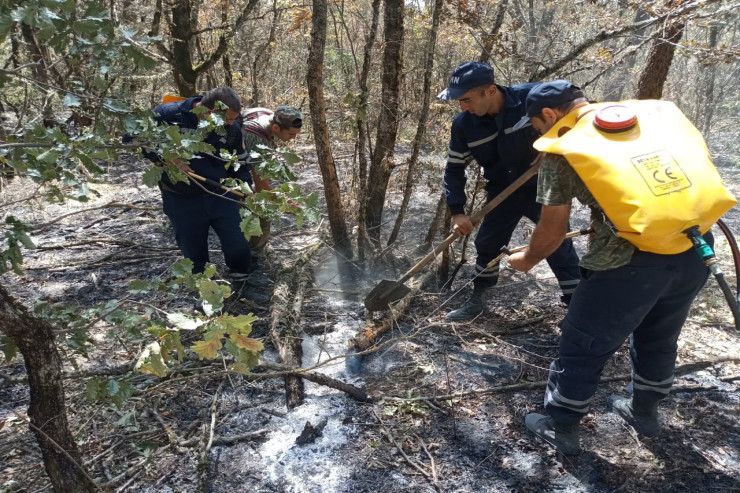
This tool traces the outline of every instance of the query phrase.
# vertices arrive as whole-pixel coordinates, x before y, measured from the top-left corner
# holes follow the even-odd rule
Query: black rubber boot
[[[447,318],[448,321],[457,322],[468,321],[488,311],[484,301],[484,289],[480,289],[476,287],[468,298],[461,307],[448,313]]]
[[[607,405],[609,410],[617,413],[639,433],[647,437],[654,437],[658,435],[660,431],[657,408],[658,406],[658,401],[651,401],[647,402],[635,401],[634,398],[613,395],[608,398]]]
[[[259,272],[253,272],[249,274],[236,273],[232,272],[229,276],[232,283],[236,284],[240,283],[246,286],[259,288],[263,288],[272,286],[273,282],[263,274]]]
[[[579,443],[579,424],[565,425],[559,424],[549,416],[533,413],[531,413],[525,416],[525,424],[528,429],[555,447],[560,452],[566,455],[578,455],[581,451]]]

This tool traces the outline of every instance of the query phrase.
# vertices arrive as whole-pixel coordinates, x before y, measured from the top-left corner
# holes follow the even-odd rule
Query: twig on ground
[[[158,448],[151,456],[143,458],[138,462],[132,466],[122,473],[116,476],[111,478],[105,483],[101,485],[100,484],[101,488],[105,488],[113,486],[120,481],[126,477],[134,473],[141,467],[153,458],[154,453],[161,453],[166,451],[172,446],[168,444],[166,446]]]
[[[159,208],[150,206],[146,207],[139,206],[132,204],[113,201],[103,205],[70,212],[57,217],[45,223],[38,224],[33,227],[33,231],[37,231],[58,222],[67,217],[78,214],[107,208],[115,208],[134,209],[152,211],[160,210]]]
[[[121,493],[126,490],[127,487],[129,486],[141,475],[142,471],[140,470],[133,474],[132,476],[129,480],[116,490],[116,493]]]
[[[161,246],[145,244],[128,240],[112,238],[112,239],[97,238],[97,239],[84,240],[68,243],[45,245],[37,245],[35,249],[40,251],[53,250],[60,250],[80,246],[93,245],[102,243],[109,244],[122,245],[135,248],[157,250],[173,251],[178,251],[177,246]]]
[[[170,426],[166,424],[160,414],[152,407],[146,408],[152,416],[153,416],[163,429],[168,438],[170,444],[177,445],[180,441],[174,431]]]
[[[374,408],[372,411],[374,415],[380,424],[382,432],[385,434],[389,441],[389,442],[393,444],[408,463],[415,469],[428,479],[432,479],[431,474],[427,471],[420,465],[410,457],[406,454],[402,447],[395,439],[392,434],[387,428],[382,420],[375,410]]]
[[[210,408],[210,422],[203,424],[203,433],[200,441],[202,445],[199,455],[198,463],[196,467],[198,474],[199,482],[198,491],[205,492],[211,491],[210,485],[211,477],[210,450],[213,443],[218,405],[220,394],[224,384],[222,379],[214,395]]]
[[[216,446],[233,445],[240,442],[249,441],[268,433],[269,430],[265,429],[260,429],[251,432],[230,436],[218,436],[214,435],[212,442],[212,446]],[[179,447],[187,448],[196,446],[201,441],[201,437],[196,436],[183,441],[178,444]]]
[[[434,459],[427,447],[424,441],[417,435],[413,435],[416,437],[425,453],[430,461],[430,468],[432,475],[432,480],[435,485],[438,481],[437,471]]]

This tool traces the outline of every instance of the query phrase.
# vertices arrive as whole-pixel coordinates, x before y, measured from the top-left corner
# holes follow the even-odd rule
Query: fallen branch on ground
[[[367,393],[364,389],[333,378],[320,373],[302,371],[299,369],[293,369],[284,365],[268,363],[264,363],[253,369],[253,372],[261,368],[287,373],[293,376],[299,377],[321,385],[345,392],[351,397],[361,402],[372,402],[372,398]]]
[[[318,249],[313,249],[299,257],[291,269],[284,272],[277,280],[270,305],[270,336],[280,355],[282,362],[291,367],[300,368],[302,363],[302,341],[300,325],[299,321],[304,294],[310,282],[312,275],[309,261]],[[305,399],[303,382],[301,378],[295,375],[289,374],[284,376],[287,408],[291,409],[301,404]]]
[[[397,320],[403,315],[410,304],[412,299],[419,291],[421,286],[425,284],[429,279],[434,278],[434,272],[429,272],[419,281],[412,283],[410,292],[398,303],[393,305],[390,309],[388,316],[378,325],[367,326],[361,330],[352,338],[348,342],[349,351],[364,351],[372,346],[383,335],[387,332],[392,329]]]

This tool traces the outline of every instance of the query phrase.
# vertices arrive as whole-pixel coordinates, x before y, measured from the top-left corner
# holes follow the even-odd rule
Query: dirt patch
[[[93,475],[115,491],[358,491],[693,491],[728,491],[740,489],[740,364],[717,359],[738,354],[740,340],[716,283],[710,281],[694,304],[679,343],[679,370],[674,391],[661,405],[662,434],[656,439],[642,439],[605,407],[610,393],[622,393],[628,381],[629,357],[625,346],[610,361],[582,431],[583,455],[565,459],[527,433],[522,422],[529,411],[542,412],[543,386],[549,363],[557,354],[560,321],[565,314],[552,273],[543,264],[524,276],[506,269],[488,301],[490,312],[467,324],[447,324],[445,314],[462,302],[473,267],[464,264],[449,292],[434,286],[418,292],[410,306],[372,354],[352,357],[351,373],[340,356],[347,351],[347,341],[376,315],[364,313],[362,298],[380,278],[396,279],[406,268],[433,212],[438,196],[423,189],[415,196],[398,246],[394,247],[395,269],[343,267],[329,247],[323,245],[313,261],[314,283],[302,305],[304,368],[335,358],[314,371],[366,388],[376,400],[371,404],[357,402],[337,390],[307,382],[307,403],[288,412],[281,379],[257,380],[217,373],[222,361],[204,372],[197,361],[187,361],[179,372],[166,381],[145,375],[130,377],[138,392],[119,409],[87,402],[82,380],[68,380],[67,395],[72,428]],[[24,219],[40,224],[72,211],[115,203],[132,206],[110,206],[70,216],[36,232],[39,249],[28,253],[25,276],[6,275],[3,281],[30,304],[41,298],[64,305],[82,307],[128,295],[128,281],[164,276],[178,256],[157,192],[140,184],[141,165],[128,157],[111,170],[110,182],[97,187],[102,196],[92,203],[19,210]],[[48,486],[37,447],[23,420],[28,402],[21,360],[2,364],[0,423],[0,491],[37,491]],[[86,358],[69,354],[81,370],[117,369],[137,356],[143,344],[103,330],[92,335],[98,348]],[[273,255],[286,264],[323,241],[316,224],[299,231],[289,217],[274,228]],[[263,319],[256,325],[257,336],[265,337],[267,309],[236,299],[228,308],[233,313],[254,312]],[[192,298],[159,296],[145,300],[165,310],[190,310]],[[308,160],[299,170],[305,190],[321,190],[315,163]],[[727,248],[717,231],[717,250],[732,284],[736,283]],[[306,445],[295,443],[308,424],[320,429]],[[527,243],[527,225],[518,229],[511,246]],[[725,217],[735,231],[740,230],[740,217],[735,209]],[[207,475],[203,475],[202,451],[211,438]],[[573,226],[582,228],[587,222],[585,209],[578,209]],[[388,203],[389,218],[401,199],[392,192]],[[217,241],[213,239],[213,262],[223,268]],[[279,359],[266,339],[265,361]],[[19,180],[8,193],[23,196],[24,185]],[[263,273],[275,276],[275,265],[263,261]],[[733,187],[740,182],[734,173],[722,171]]]

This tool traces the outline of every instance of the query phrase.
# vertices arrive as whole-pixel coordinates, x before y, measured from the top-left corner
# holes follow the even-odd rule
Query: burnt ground
[[[139,374],[116,376],[133,382],[138,391],[120,407],[90,402],[84,396],[85,378],[66,379],[70,422],[89,470],[108,491],[254,491],[267,492],[462,491],[714,492],[740,490],[740,338],[716,283],[711,279],[694,304],[680,340],[675,390],[661,405],[662,434],[646,440],[605,409],[607,395],[623,392],[629,378],[629,359],[626,346],[608,363],[591,412],[582,424],[582,455],[564,458],[529,434],[522,423],[527,412],[542,412],[543,386],[549,363],[557,355],[558,325],[566,310],[558,301],[557,283],[545,265],[525,275],[506,269],[489,302],[490,312],[467,324],[448,324],[443,316],[463,301],[472,270],[470,261],[461,268],[450,290],[441,290],[432,283],[418,291],[374,353],[343,359],[348,340],[368,323],[381,322],[381,314],[363,312],[362,299],[380,278],[396,279],[411,265],[415,247],[426,232],[439,192],[423,185],[417,190],[399,244],[363,271],[355,263],[340,271],[334,252],[322,242],[324,225],[309,225],[298,231],[290,217],[284,219],[273,236],[271,253],[261,270],[274,278],[280,265],[290,265],[298,255],[322,244],[311,259],[315,279],[302,304],[304,366],[368,390],[375,402],[363,404],[332,388],[308,383],[306,403],[292,410],[286,410],[282,379],[249,379],[220,371],[225,363],[205,367],[191,358],[165,379]],[[193,299],[186,293],[131,296],[126,287],[131,280],[165,277],[178,256],[157,192],[144,186],[139,178],[144,165],[124,156],[110,171],[110,181],[94,187],[102,195],[92,203],[18,209],[12,212],[37,225],[62,218],[33,232],[39,249],[27,252],[24,276],[6,275],[1,281],[30,306],[40,298],[59,305],[85,308],[114,298],[131,306],[153,305],[164,311],[191,310]],[[22,361],[18,358],[0,365],[0,491],[49,491],[38,448],[24,421],[28,398]],[[91,336],[95,348],[86,358],[66,350],[70,373],[109,375],[136,358],[149,338],[137,338],[119,328],[98,324]],[[256,313],[255,337],[266,337],[268,310],[237,298],[226,307],[230,313]],[[307,162],[298,168],[305,190],[321,192],[321,185],[308,149],[302,151]],[[734,286],[736,280],[726,244],[716,230],[723,268]],[[30,185],[19,180],[11,183],[2,202],[27,195]],[[309,444],[295,444],[307,421],[321,430]],[[720,171],[737,194],[740,176],[728,168]],[[279,360],[268,337],[263,360]],[[512,244],[526,244],[527,225],[518,230]],[[740,229],[737,209],[725,217],[736,232]],[[397,208],[401,196],[396,191],[389,195],[389,212]],[[587,220],[582,209],[576,214],[575,227],[584,226]],[[224,266],[214,239],[214,264]],[[115,202],[136,206],[91,208]],[[212,430],[214,441],[209,453],[204,452]]]

